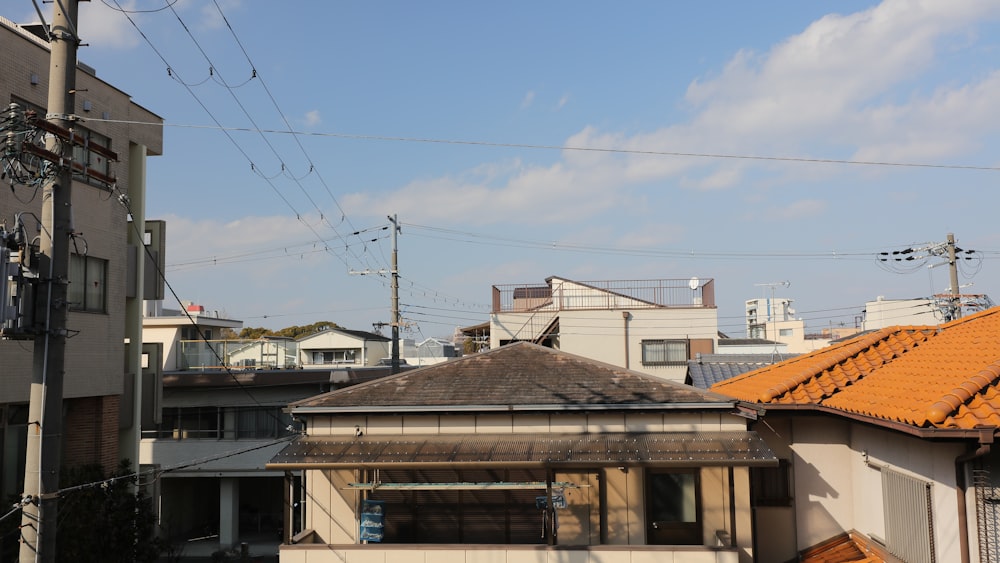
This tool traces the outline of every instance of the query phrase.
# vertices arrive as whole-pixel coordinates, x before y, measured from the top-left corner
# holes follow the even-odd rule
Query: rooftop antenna
[[[770,282],[753,284],[757,287],[763,287],[764,297],[767,302],[767,321],[773,321],[772,307],[772,303],[774,300],[775,289],[780,286],[786,288],[790,286],[790,281],[781,281],[779,282]],[[771,292],[770,298],[767,298],[766,292],[766,288],[770,288]]]

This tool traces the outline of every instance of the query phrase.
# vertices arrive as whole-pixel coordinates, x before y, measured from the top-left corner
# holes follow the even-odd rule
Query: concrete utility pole
[[[388,218],[391,224],[392,234],[391,277],[392,305],[392,315],[391,374],[398,374],[400,370],[399,332],[401,321],[398,291],[399,287],[398,278],[399,278],[397,257],[398,253],[398,234],[400,231],[396,214]]]
[[[953,233],[947,233],[947,256],[950,274],[950,292],[952,295],[952,320],[961,318],[962,314],[961,307],[961,300],[959,286],[956,256],[955,238]]]
[[[56,172],[43,185],[42,227],[38,260],[39,284],[37,288],[39,311],[44,312],[43,331],[35,340],[26,452],[24,494],[33,500],[22,508],[20,563],[56,561],[56,532],[58,513],[59,468],[61,463],[64,356],[66,342],[67,298],[70,238],[71,233],[72,143],[49,134],[45,148],[60,156]],[[65,129],[71,128],[74,110],[78,39],[77,28],[78,0],[61,0],[53,3],[53,19],[50,36],[50,62],[47,122]]]

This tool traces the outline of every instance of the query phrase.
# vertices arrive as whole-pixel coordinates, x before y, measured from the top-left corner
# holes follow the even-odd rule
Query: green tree
[[[239,338],[239,334],[231,328],[227,327],[223,327],[219,332],[219,338],[223,340],[235,340]]]
[[[261,327],[244,327],[238,335],[240,339],[257,339],[263,336],[273,336],[274,334],[271,330]]]
[[[241,330],[238,336],[241,339],[256,339],[266,336],[275,336],[291,338],[295,339],[329,329],[334,328],[342,328],[337,323],[330,321],[321,321],[301,326],[295,325],[283,328],[276,331],[260,327],[246,327]]]
[[[342,328],[337,324],[330,321],[321,321],[308,325],[287,327],[276,332],[277,336],[284,336],[294,338],[298,338],[316,333],[324,330],[331,329]]]
[[[140,490],[134,491],[136,476],[131,474],[130,464],[124,459],[115,472],[105,478],[100,465],[86,465],[64,469],[61,473],[62,488],[67,489],[60,498],[57,538],[57,557],[59,561],[71,561],[79,563],[106,563],[110,562],[131,563],[150,563],[156,561],[167,545],[155,534],[155,518],[151,499]]]

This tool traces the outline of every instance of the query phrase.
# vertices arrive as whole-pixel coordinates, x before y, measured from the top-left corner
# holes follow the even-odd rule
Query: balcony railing
[[[292,369],[298,367],[298,342],[283,340],[181,340],[178,346],[178,365],[181,370],[204,369],[221,369],[242,370],[265,369]]]
[[[554,279],[544,284],[510,284],[493,286],[493,313],[579,310],[584,309],[626,309],[683,307],[714,308],[714,280],[684,279],[589,281],[582,282]]]

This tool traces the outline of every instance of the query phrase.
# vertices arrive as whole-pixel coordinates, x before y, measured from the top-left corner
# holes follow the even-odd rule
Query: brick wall
[[[114,471],[118,463],[118,425],[120,396],[111,396],[89,397],[66,400],[64,423],[62,465],[66,467],[89,464],[101,464],[106,472]]]

